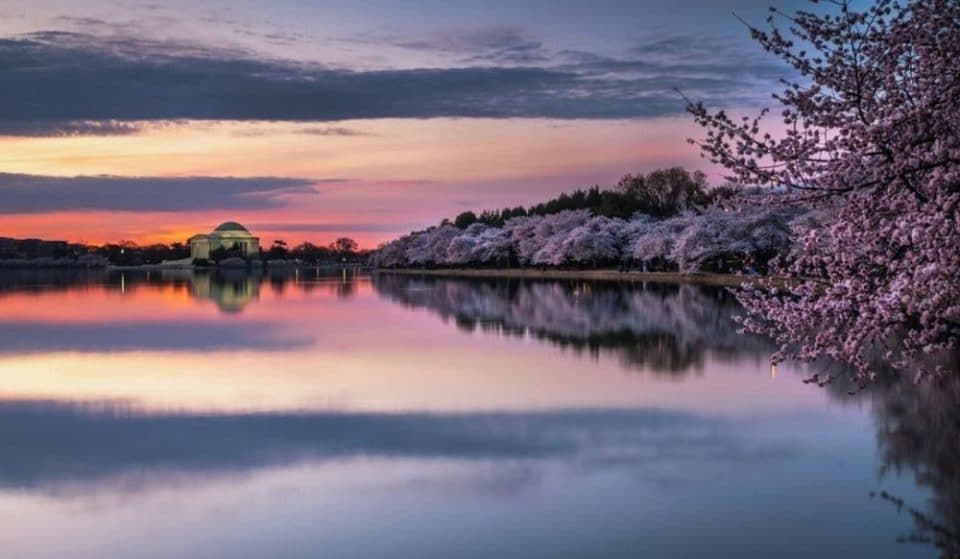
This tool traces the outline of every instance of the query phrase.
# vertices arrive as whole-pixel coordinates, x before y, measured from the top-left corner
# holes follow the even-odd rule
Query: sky
[[[712,107],[748,113],[771,104],[770,95],[787,71],[755,45],[738,17],[761,25],[767,16],[768,0],[695,0],[668,2],[657,0],[358,0],[351,2],[284,0],[181,1],[5,0],[0,7],[0,235],[97,243],[111,241],[174,242],[229,220],[242,222],[267,245],[276,239],[325,243],[346,235],[369,247],[461,212],[534,203],[579,187],[614,184],[621,175],[678,165],[707,171],[714,183],[722,182],[722,172],[706,164],[686,139],[701,136],[677,90]],[[788,12],[800,4],[790,0],[777,4]]]

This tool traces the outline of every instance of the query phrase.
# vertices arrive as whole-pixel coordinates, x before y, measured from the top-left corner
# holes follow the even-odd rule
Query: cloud
[[[74,26],[86,28],[90,28],[101,27],[111,25],[110,23],[103,19],[79,16],[62,15],[54,18],[57,22]]]
[[[91,120],[61,121],[37,120],[33,121],[0,121],[0,136],[19,137],[66,137],[89,136],[114,136],[138,134],[143,128],[142,123],[114,120],[92,121]]]
[[[324,182],[342,182],[346,179],[311,180],[307,179],[270,177],[247,178],[217,177],[140,177],[94,176],[60,177],[0,173],[0,214],[42,213],[56,211],[85,210],[138,211],[195,211],[219,209],[228,210],[254,210],[286,206],[293,196],[311,195],[316,193],[314,185]]]
[[[391,40],[394,45],[410,49],[419,50],[468,53],[505,50],[536,50],[542,48],[542,43],[528,37],[525,31],[521,28],[513,26],[493,26],[489,27],[458,29],[441,31],[425,35],[415,39],[405,39],[399,38]],[[388,37],[385,41],[391,41]]]
[[[374,134],[351,128],[343,127],[306,127],[293,130],[293,134],[320,136],[356,137],[363,137],[376,136]]]
[[[403,42],[407,49],[452,49],[469,57],[485,59],[495,64],[442,68],[416,68],[361,71],[269,59],[236,50],[118,37],[103,38],[80,33],[42,32],[0,41],[0,120],[15,128],[15,123],[96,121],[219,120],[325,121],[383,118],[477,117],[503,118],[522,117],[613,119],[660,116],[681,113],[684,107],[674,87],[724,106],[757,101],[755,81],[773,79],[776,68],[737,56],[736,52],[702,49],[704,59],[677,59],[678,44],[667,42],[642,46],[622,59],[568,51],[545,58],[539,43],[508,27],[459,36],[444,36]],[[509,58],[525,63],[519,66],[502,63]],[[695,46],[698,37],[677,40]]]
[[[758,47],[733,36],[672,35],[649,38],[637,42],[621,57],[605,56],[583,51],[567,50],[557,53],[558,68],[594,75],[605,74],[642,76],[649,79],[676,80],[675,86],[682,89],[686,86],[703,86],[712,81],[718,88],[722,84],[745,83],[755,85],[762,82],[768,85],[789,74],[789,69],[765,53]],[[704,93],[713,92],[710,86],[704,88]]]
[[[548,54],[542,42],[531,37],[524,28],[516,26],[488,26],[477,28],[462,28],[441,30],[417,35],[415,37],[390,34],[366,34],[344,39],[344,41],[393,47],[415,51],[445,54],[453,54],[461,56],[464,63],[478,62],[528,65],[549,62]]]
[[[331,137],[371,137],[376,136],[376,134],[352,128],[337,126],[302,126],[289,129],[276,129],[260,127],[247,128],[235,131],[233,135],[239,137],[262,137],[286,134]]]

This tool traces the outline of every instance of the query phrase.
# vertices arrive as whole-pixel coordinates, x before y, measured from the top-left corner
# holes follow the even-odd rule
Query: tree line
[[[483,212],[478,216],[468,211],[435,227],[412,233],[382,246],[372,255],[371,264],[380,267],[618,267],[625,269],[736,272],[765,272],[772,258],[790,253],[794,232],[810,225],[812,217],[794,208],[739,207],[729,202],[736,196],[750,196],[750,191],[728,187],[708,189],[704,174],[673,168],[635,175],[627,175],[608,191],[597,187],[572,192],[530,207]]]
[[[58,266],[86,266],[91,267],[104,266],[108,264],[130,266],[159,264],[165,261],[182,260],[191,257],[190,245],[181,242],[141,244],[127,240],[99,245],[93,245],[36,239],[22,239],[0,238],[0,263],[12,264],[25,263]],[[351,238],[341,237],[325,246],[304,242],[290,248],[284,240],[277,240],[269,247],[260,251],[259,258],[264,261],[291,260],[314,264],[327,264],[349,262],[363,262],[367,257],[369,251],[359,249],[358,243]],[[199,264],[220,262],[232,257],[244,257],[239,247],[221,247],[211,252],[210,260]]]
[[[680,167],[675,167],[642,174],[626,174],[612,189],[603,189],[598,185],[585,189],[578,189],[570,193],[562,193],[553,199],[525,208],[521,206],[496,210],[485,210],[477,214],[472,211],[464,211],[452,220],[444,220],[441,225],[452,224],[463,230],[476,222],[495,227],[501,227],[511,218],[550,215],[570,210],[589,210],[592,214],[613,218],[628,219],[638,212],[655,217],[669,217],[699,207],[707,206],[729,194],[729,189],[723,188],[708,190],[706,176],[700,171],[691,172]]]

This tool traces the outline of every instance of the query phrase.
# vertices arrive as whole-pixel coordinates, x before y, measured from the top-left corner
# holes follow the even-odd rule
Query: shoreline
[[[735,287],[761,278],[730,274],[710,273],[650,272],[631,271],[621,272],[615,269],[595,270],[544,270],[511,268],[513,269],[413,269],[409,268],[389,269],[371,269],[373,274],[390,274],[466,278],[488,278],[569,280],[666,283],[679,284],[690,284]]]

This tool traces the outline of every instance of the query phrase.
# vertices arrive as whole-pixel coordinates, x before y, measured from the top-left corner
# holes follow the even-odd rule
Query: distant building
[[[243,226],[235,222],[225,222],[217,227],[212,233],[195,235],[188,240],[190,246],[192,259],[210,259],[212,253],[218,249],[235,250],[247,258],[254,258],[259,256],[260,251],[259,238],[254,236]]]

